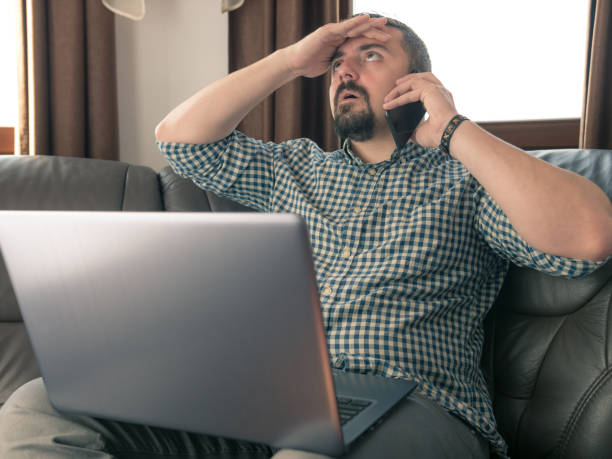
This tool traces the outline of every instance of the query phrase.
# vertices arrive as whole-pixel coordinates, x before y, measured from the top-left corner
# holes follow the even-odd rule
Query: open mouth
[[[341,103],[349,101],[355,100],[359,97],[358,94],[351,91],[344,91],[340,96],[339,100],[340,102]]]

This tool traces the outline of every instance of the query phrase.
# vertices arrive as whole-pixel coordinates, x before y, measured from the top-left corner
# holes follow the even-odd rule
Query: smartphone
[[[410,103],[385,111],[385,116],[398,150],[402,148],[411,136],[418,125],[423,118],[426,112],[422,102],[418,102]]]

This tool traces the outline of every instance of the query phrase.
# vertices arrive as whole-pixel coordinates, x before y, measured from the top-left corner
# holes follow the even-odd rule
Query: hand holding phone
[[[409,103],[395,108],[391,110],[385,110],[385,116],[398,150],[402,148],[411,136],[422,119],[426,112],[422,102],[418,101],[417,102]]]

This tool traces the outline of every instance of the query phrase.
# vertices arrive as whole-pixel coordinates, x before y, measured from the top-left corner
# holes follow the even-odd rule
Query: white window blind
[[[497,121],[577,118],[581,116],[586,53],[588,0],[515,0],[511,2],[496,0],[437,0],[413,2],[390,0],[353,0],[353,12],[373,12],[398,19],[410,26],[424,41],[431,55],[433,72],[452,93],[459,112],[476,121]]]

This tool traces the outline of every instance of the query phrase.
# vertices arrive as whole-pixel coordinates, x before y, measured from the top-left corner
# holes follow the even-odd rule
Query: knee
[[[27,383],[16,390],[9,398],[0,410],[0,451],[3,451],[3,447],[21,441],[22,437],[28,435],[33,431],[38,429],[42,419],[46,419],[50,413],[54,411],[48,401],[47,394],[42,378],[38,378]]]
[[[24,457],[24,453],[28,457],[38,457],[36,446],[39,437],[47,434],[45,427],[50,419],[54,417],[56,412],[49,403],[45,386],[41,377],[23,385],[12,394],[0,410],[0,457]]]
[[[25,411],[32,412],[47,412],[54,411],[49,402],[46,389],[42,378],[37,378],[26,383],[14,391],[0,410],[0,424],[7,417],[11,416],[17,412],[21,412]]]
[[[61,457],[69,455],[72,447],[82,452],[84,447],[99,453],[104,445],[101,435],[79,423],[82,419],[63,415],[54,409],[49,402],[46,387],[41,377],[23,385],[12,394],[0,410],[0,457],[23,457],[23,452],[27,451],[30,457],[42,457],[46,454],[54,453],[54,457]]]

